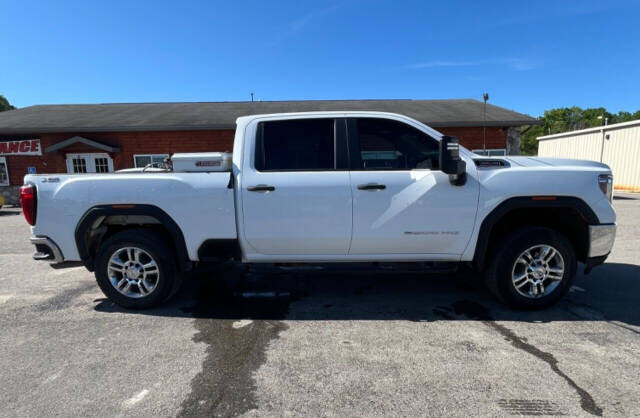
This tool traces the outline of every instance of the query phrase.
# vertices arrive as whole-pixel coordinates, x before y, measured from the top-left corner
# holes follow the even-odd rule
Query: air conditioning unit
[[[232,153],[211,152],[209,153],[177,153],[172,155],[171,160],[174,172],[218,172],[231,171],[232,163]]]

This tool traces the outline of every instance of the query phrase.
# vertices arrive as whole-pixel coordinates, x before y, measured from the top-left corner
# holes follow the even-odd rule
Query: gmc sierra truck
[[[126,308],[148,308],[162,303],[176,292],[185,273],[204,264],[229,261],[259,263],[418,262],[422,265],[441,263],[465,264],[474,269],[498,298],[514,308],[542,308],[555,302],[569,291],[580,261],[589,269],[604,262],[613,247],[616,215],[612,207],[612,174],[608,166],[597,162],[527,157],[483,157],[460,147],[456,138],[448,137],[417,121],[401,115],[376,112],[313,112],[238,117],[232,155],[215,153],[174,155],[166,168],[88,175],[26,175],[20,201],[36,247],[35,260],[80,261],[93,273],[102,291],[114,302]]]

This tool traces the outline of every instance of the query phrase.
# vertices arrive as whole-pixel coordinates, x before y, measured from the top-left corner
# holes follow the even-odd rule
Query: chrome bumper
[[[47,237],[30,236],[30,242],[35,245],[37,251],[33,255],[34,260],[48,260],[54,263],[60,263],[64,261],[61,251],[58,247],[52,240]],[[43,246],[48,250],[42,251],[38,246]]]
[[[606,225],[589,225],[589,245],[588,258],[603,256],[610,253],[614,243],[616,230],[616,224],[608,224]]]

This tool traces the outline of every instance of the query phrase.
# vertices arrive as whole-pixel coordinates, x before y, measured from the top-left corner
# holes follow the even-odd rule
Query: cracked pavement
[[[510,312],[492,298],[473,275],[426,275],[417,271],[325,270],[281,270],[229,267],[212,270],[186,281],[180,295],[164,308],[140,312],[126,311],[105,300],[91,274],[81,267],[57,269],[31,259],[32,248],[28,241],[29,229],[17,208],[3,208],[0,212],[0,389],[1,416],[213,416],[510,416],[514,415],[639,416],[640,408],[640,195],[619,195],[614,202],[618,216],[618,238],[608,262],[584,276],[581,269],[571,293],[555,307],[539,312]]]

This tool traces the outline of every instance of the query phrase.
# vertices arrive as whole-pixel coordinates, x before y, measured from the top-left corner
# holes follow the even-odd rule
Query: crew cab
[[[482,157],[463,148],[456,140],[404,115],[377,112],[312,112],[238,117],[232,155],[210,153],[172,156],[173,167],[107,174],[77,175],[26,175],[20,199],[36,250],[33,258],[55,262],[80,261],[94,274],[102,291],[114,302],[126,308],[148,308],[162,303],[176,292],[185,273],[204,264],[233,260],[244,263],[418,262],[464,264],[474,269],[497,297],[514,308],[540,308],[558,301],[569,289],[577,271],[577,261],[585,264],[587,270],[605,261],[614,243],[616,215],[612,207],[612,173],[607,165],[588,161],[524,157]]]

